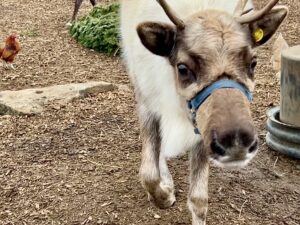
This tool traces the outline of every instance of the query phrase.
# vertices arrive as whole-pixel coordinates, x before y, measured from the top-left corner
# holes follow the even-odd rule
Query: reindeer
[[[74,2],[75,6],[74,4],[74,9],[73,14],[71,19],[70,24],[75,21],[76,18],[80,7],[83,1],[84,0],[75,0]],[[91,5],[94,7],[96,4],[96,0],[90,0]]]
[[[287,15],[288,10],[285,6],[275,7],[279,0],[272,0],[264,7],[257,11],[252,9],[252,4],[244,0],[169,0],[122,0],[121,5],[121,32],[124,58],[130,78],[135,88],[142,140],[142,157],[140,169],[140,177],[142,185],[147,192],[150,200],[157,206],[161,208],[167,208],[173,205],[175,201],[174,186],[172,178],[167,165],[167,160],[189,151],[190,155],[190,186],[188,196],[188,206],[191,213],[193,225],[205,225],[208,204],[208,186],[209,166],[210,162],[225,168],[240,168],[246,166],[258,151],[258,136],[251,117],[250,104],[254,87],[254,72],[257,62],[257,58],[254,50],[268,41],[276,31]]]

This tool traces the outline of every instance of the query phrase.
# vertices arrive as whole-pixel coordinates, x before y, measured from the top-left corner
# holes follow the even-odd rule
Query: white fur
[[[208,198],[207,194],[208,192],[208,181],[209,168],[208,164],[198,175],[198,178],[193,181],[190,181],[190,184],[193,184],[190,188],[188,204],[189,209],[192,214],[192,217],[193,225],[206,225],[205,218],[200,218],[196,215],[195,210],[197,211],[202,210],[202,212],[206,214],[207,212],[207,206],[205,205],[204,204],[202,208],[199,208],[199,206],[195,207],[193,203],[189,200],[194,199],[204,200]]]
[[[193,131],[193,126],[188,118],[188,114],[184,100],[180,98],[176,91],[173,69],[165,58],[157,56],[149,52],[141,43],[136,32],[136,28],[141,22],[148,21],[157,21],[171,23],[167,16],[159,5],[156,0],[123,0],[121,8],[121,32],[124,58],[126,63],[131,81],[137,87],[144,100],[148,110],[161,116],[162,146],[162,153],[166,157],[174,157],[182,153],[199,141],[200,136],[195,135]],[[232,13],[236,6],[238,0],[168,0],[168,2],[179,15],[184,18],[200,10],[209,9],[222,9]],[[251,7],[251,3],[246,7]]]

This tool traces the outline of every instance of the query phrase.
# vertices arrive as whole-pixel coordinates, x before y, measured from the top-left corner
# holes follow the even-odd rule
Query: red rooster
[[[0,60],[1,58],[4,62],[4,64],[3,64],[5,68],[9,68],[14,69],[13,64],[12,64],[16,56],[21,49],[21,47],[16,35],[17,34],[11,34],[0,47]]]

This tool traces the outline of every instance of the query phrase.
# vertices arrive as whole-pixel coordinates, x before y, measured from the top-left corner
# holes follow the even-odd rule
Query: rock
[[[59,106],[71,101],[76,98],[84,97],[89,94],[96,94],[105,92],[112,91],[118,88],[116,85],[110,83],[104,82],[88,82],[86,83],[79,83],[53,86],[42,88],[28,89],[16,91],[4,91],[0,92],[0,115],[8,115],[6,114],[15,115],[29,115],[41,113],[45,104],[52,102],[56,102]]]
[[[155,219],[160,219],[162,217],[160,215],[156,214],[154,216]]]
[[[120,84],[119,86],[118,84],[118,89],[120,92],[127,93],[133,92],[133,87],[131,86],[129,86],[125,84]]]

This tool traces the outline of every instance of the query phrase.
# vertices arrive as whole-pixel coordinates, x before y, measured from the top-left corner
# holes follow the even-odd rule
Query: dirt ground
[[[0,116],[0,225],[55,225],[59,224],[78,225],[94,224],[103,225],[168,225],[190,225],[190,216],[186,205],[188,185],[188,156],[173,160],[170,164],[177,191],[177,201],[174,207],[166,210],[159,210],[149,203],[138,179],[141,146],[133,93],[116,91],[80,99],[60,108],[49,105],[43,114],[34,116]],[[265,143],[265,133],[266,111],[269,107],[279,104],[279,83],[272,70],[270,60],[273,40],[258,51],[259,61],[256,76],[257,85],[252,106],[252,111],[261,139],[259,154],[248,167],[239,171],[230,171],[217,168],[211,168],[209,195],[208,225],[232,224],[247,225],[300,225],[300,162],[283,156],[269,149]],[[22,35],[21,40],[23,49],[15,61],[17,70],[7,71],[0,67],[0,90],[11,90],[93,80],[101,80],[121,84],[130,84],[120,58],[112,58],[81,47],[70,37],[65,26],[71,16],[73,8],[73,0],[0,0],[0,39],[15,31]],[[300,0],[282,0],[281,2],[290,6],[290,16],[280,30],[290,45],[300,44]],[[92,7],[85,1],[79,15],[87,13]],[[256,4],[260,5],[264,2],[256,0]]]

